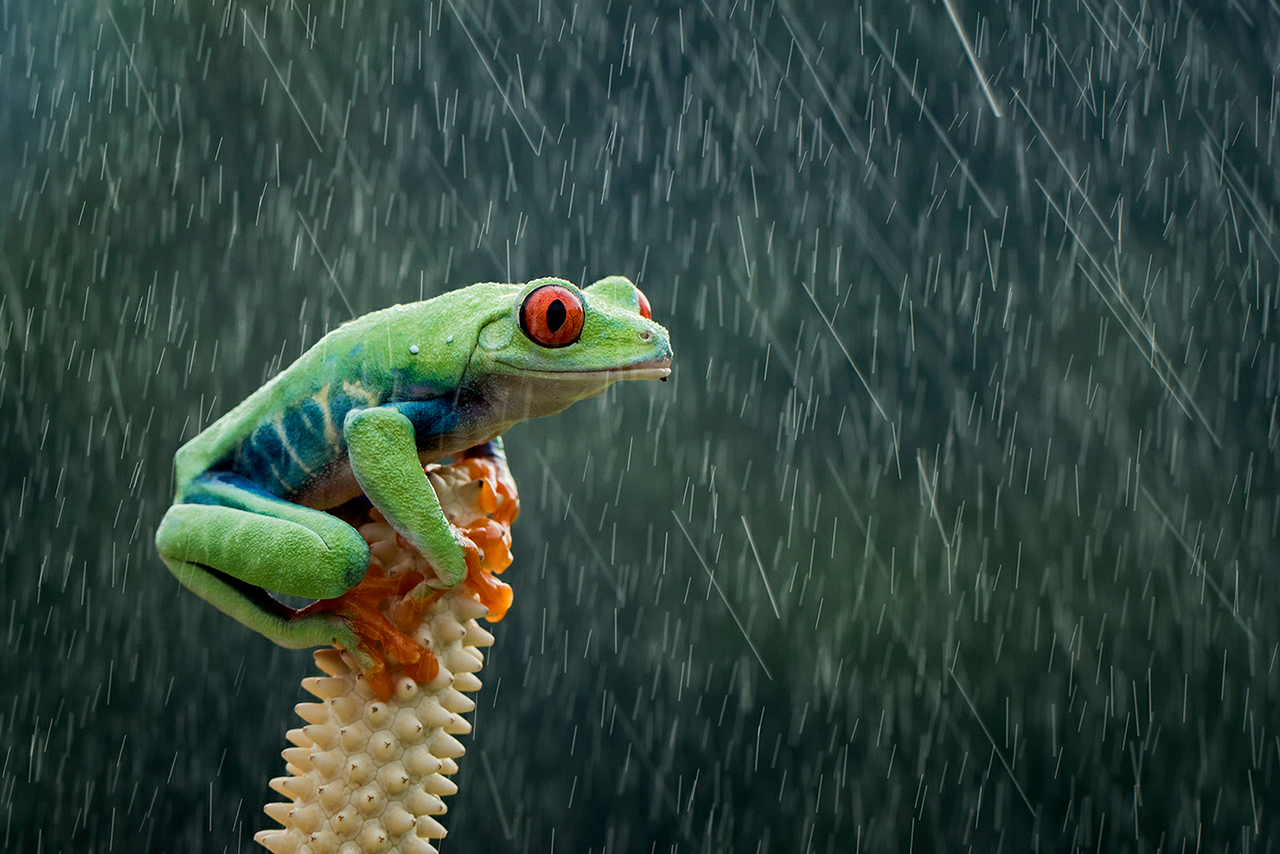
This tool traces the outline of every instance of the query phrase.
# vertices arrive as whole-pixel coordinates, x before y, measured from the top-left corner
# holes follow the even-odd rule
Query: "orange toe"
[[[316,602],[299,612],[300,616],[323,612],[334,613],[346,619],[358,641],[362,673],[376,696],[385,701],[392,696],[394,685],[389,668],[389,659],[393,657],[415,681],[430,681],[438,674],[439,668],[435,655],[391,622],[381,611],[381,606],[390,598],[402,597],[422,580],[420,575],[413,572],[397,578],[386,577],[373,568],[362,582],[341,596]],[[420,606],[409,625],[415,628],[421,621],[421,612],[430,601]],[[414,600],[404,599],[406,605]]]

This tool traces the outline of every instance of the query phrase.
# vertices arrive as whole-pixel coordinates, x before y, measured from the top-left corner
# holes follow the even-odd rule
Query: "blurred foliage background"
[[[180,589],[150,545],[172,491],[172,451],[350,315],[479,281],[628,274],[672,333],[677,366],[670,383],[621,386],[560,416],[513,429],[506,446],[525,501],[509,580],[517,603],[497,629],[443,851],[1275,851],[1280,845],[1280,642],[1276,172],[1280,22],[1268,3],[861,2],[835,12],[827,3],[442,0],[9,0],[0,7],[0,586],[6,606],[0,706],[0,839],[9,851],[251,851],[311,657],[277,649]]]

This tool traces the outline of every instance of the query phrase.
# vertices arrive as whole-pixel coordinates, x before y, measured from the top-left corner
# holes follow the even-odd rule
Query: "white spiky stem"
[[[458,791],[449,776],[459,770],[455,761],[465,750],[454,736],[471,732],[471,724],[461,716],[476,706],[466,694],[482,687],[476,675],[484,663],[480,648],[491,645],[495,638],[475,621],[489,612],[473,588],[465,583],[445,593],[428,607],[413,639],[436,655],[440,669],[434,680],[420,684],[407,676],[399,662],[389,662],[395,691],[388,701],[379,700],[349,654],[334,648],[315,652],[315,661],[328,676],[307,678],[301,684],[321,702],[297,704],[296,710],[308,725],[288,731],[286,738],[296,746],[283,751],[288,775],[271,780],[271,788],[291,801],[266,805],[265,812],[284,827],[257,833],[254,839],[276,854],[370,854],[374,852],[434,854],[432,840],[444,838],[446,830],[436,818],[447,811],[442,798]],[[407,555],[388,526],[377,516],[360,530],[371,543],[375,564],[392,567],[388,575],[419,557]],[[464,523],[483,515],[474,504],[475,491],[452,489],[466,478],[433,471],[433,482],[452,521]]]

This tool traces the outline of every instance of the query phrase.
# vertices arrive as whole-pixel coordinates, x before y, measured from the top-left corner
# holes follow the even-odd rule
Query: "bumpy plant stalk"
[[[465,748],[454,736],[470,732],[471,726],[462,716],[476,705],[465,693],[478,691],[483,648],[495,639],[475,621],[501,619],[512,601],[511,589],[492,576],[510,565],[510,524],[518,511],[517,493],[504,466],[487,458],[469,458],[445,467],[429,467],[427,472],[449,518],[479,550],[470,557],[467,581],[453,589],[435,594],[424,607],[413,608],[403,596],[432,571],[374,509],[358,528],[370,545],[371,565],[365,581],[339,599],[312,606],[356,616],[360,624],[361,648],[376,664],[361,671],[350,653],[333,648],[315,652],[315,661],[328,676],[307,678],[301,684],[321,702],[297,704],[296,711],[308,724],[286,734],[294,746],[283,751],[288,776],[273,779],[270,786],[290,801],[266,805],[265,811],[284,828],[259,832],[254,838],[275,854],[385,852],[428,854],[437,850],[430,842],[446,835],[437,817],[447,810],[442,798],[458,790],[450,779]],[[406,643],[398,628],[420,645]]]

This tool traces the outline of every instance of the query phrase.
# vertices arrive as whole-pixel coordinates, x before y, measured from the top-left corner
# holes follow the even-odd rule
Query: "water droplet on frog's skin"
[[[454,339],[454,335],[451,335],[446,338],[446,344],[451,344]]]
[[[413,344],[409,346],[409,352],[414,355],[417,355],[419,352],[419,348],[417,344]]]

